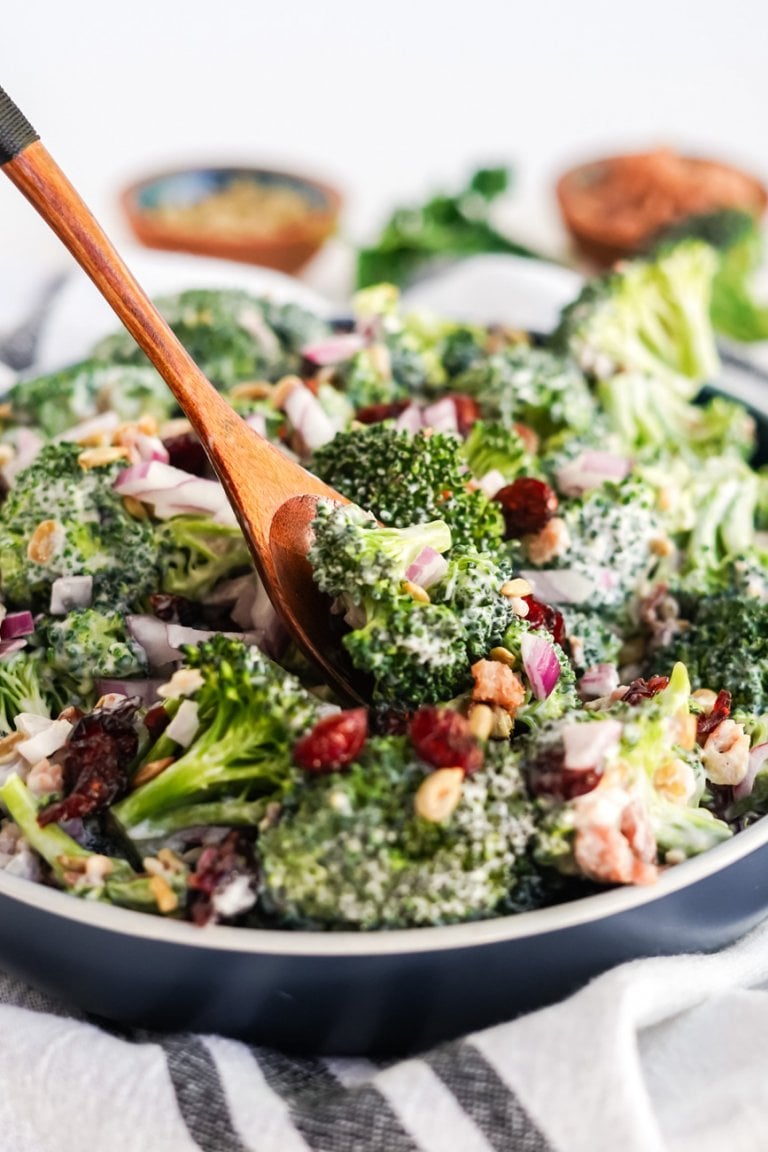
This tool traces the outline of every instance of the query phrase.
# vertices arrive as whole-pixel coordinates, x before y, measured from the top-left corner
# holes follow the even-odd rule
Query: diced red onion
[[[552,604],[580,604],[590,600],[595,593],[595,581],[577,571],[567,568],[557,569],[525,570],[520,574],[532,585],[536,599]]]
[[[248,426],[255,430],[260,436],[266,436],[266,419],[264,413],[260,411],[255,411],[244,417],[245,421]]]
[[[93,585],[93,577],[88,575],[60,577],[52,582],[49,609],[50,614],[58,616],[63,615],[74,609],[83,609],[89,607],[92,599]]]
[[[9,641],[29,635],[34,632],[35,626],[33,614],[26,610],[6,614],[0,625],[0,640]]]
[[[18,474],[33,463],[45,443],[44,439],[32,429],[21,426],[16,430],[14,446],[15,454],[9,462],[3,465],[2,472],[8,483],[12,484]]]
[[[35,764],[40,760],[51,755],[65,745],[74,725],[65,720],[48,720],[46,726],[28,739],[20,741],[16,746],[16,751],[31,764]]]
[[[602,698],[609,695],[618,687],[619,677],[616,665],[609,663],[600,663],[587,669],[579,681],[578,688],[580,697],[585,700]]]
[[[734,799],[739,800],[751,794],[756,776],[761,770],[768,757],[768,742],[756,746],[750,750],[747,774],[744,779],[738,784],[734,786],[733,793]]]
[[[406,571],[406,578],[426,590],[444,576],[448,566],[446,558],[429,546],[425,546]]]
[[[503,474],[498,469],[492,469],[478,480],[478,485],[488,498],[492,499],[500,489],[506,485],[507,481]]]
[[[192,742],[199,728],[198,707],[197,703],[189,699],[184,699],[180,705],[175,715],[165,730],[165,734],[183,748],[187,748]]]
[[[234,622],[250,634],[256,637],[256,644],[270,657],[277,658],[285,648],[288,639],[288,635],[281,619],[276,612],[260,579],[254,574],[241,592],[230,614]]]
[[[26,647],[27,643],[26,639],[18,637],[14,639],[5,641],[0,641],[0,660],[8,659]]]
[[[365,341],[361,333],[353,332],[351,333],[342,333],[301,348],[301,356],[312,364],[318,367],[323,367],[341,363],[349,359],[363,349],[365,345]]]
[[[434,431],[448,433],[459,434],[459,430],[456,406],[452,397],[443,397],[443,398],[423,409],[422,414],[423,424]]]
[[[191,628],[176,624],[166,623],[151,615],[133,614],[125,618],[129,633],[144,651],[152,669],[163,669],[181,659],[181,645],[196,645],[221,633],[209,630]],[[225,632],[221,634],[229,638],[238,640],[248,645],[261,646],[262,637],[254,629],[242,632]]]
[[[591,722],[571,723],[564,724],[560,729],[565,751],[563,767],[572,770],[581,770],[601,767],[607,755],[618,747],[622,732],[622,725],[620,721],[612,719]]]
[[[282,406],[293,427],[301,438],[309,451],[313,451],[332,440],[336,432],[332,423],[317,398],[310,389],[302,385],[298,385],[289,391]]]
[[[577,496],[586,491],[599,486],[608,481],[619,482],[625,478],[631,469],[631,462],[628,458],[606,451],[593,450],[582,453],[575,459],[556,470],[556,480],[559,491],[568,496]]]
[[[106,696],[117,694],[131,698],[137,697],[142,705],[147,706],[151,705],[159,699],[157,689],[165,680],[147,678],[132,680],[128,680],[105,678],[101,678],[96,681],[96,688],[99,696]]]
[[[395,429],[399,432],[407,432],[413,436],[422,429],[423,425],[422,412],[418,405],[412,403],[402,411],[395,421]]]
[[[169,462],[170,456],[168,450],[161,439],[156,436],[151,436],[144,433],[137,433],[133,441],[133,445],[141,460],[148,462],[154,460],[165,463]]]
[[[540,700],[547,699],[554,689],[561,673],[560,664],[552,644],[547,638],[537,633],[525,633],[521,639],[521,652],[524,669],[535,697]]]
[[[124,495],[131,495],[143,502],[153,505],[155,516],[159,519],[168,519],[178,515],[199,513],[211,515],[219,523],[237,523],[222,486],[217,481],[202,478],[155,459],[132,466],[120,472],[114,483],[114,489]]]

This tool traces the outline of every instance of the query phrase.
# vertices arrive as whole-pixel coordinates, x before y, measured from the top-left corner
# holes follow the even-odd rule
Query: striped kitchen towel
[[[637,961],[611,971],[560,1004],[396,1063],[362,1059],[301,1058],[215,1036],[165,1035],[123,1030],[78,1016],[9,977],[0,978],[0,1152],[306,1152],[724,1152],[760,1152],[768,1147],[768,992],[768,922],[736,946],[718,954]]]

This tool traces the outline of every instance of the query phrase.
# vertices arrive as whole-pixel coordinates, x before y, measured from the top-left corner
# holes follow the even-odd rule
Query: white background
[[[517,193],[508,219],[529,241],[553,248],[560,242],[552,188],[557,173],[573,161],[602,153],[664,144],[737,162],[768,179],[768,5],[759,0],[623,3],[619,0],[462,0],[380,0],[375,5],[353,0],[135,0],[1,0],[0,82],[31,120],[45,143],[118,243],[129,241],[116,196],[122,184],[157,167],[192,161],[251,161],[311,171],[337,184],[346,198],[342,234],[355,242],[370,236],[392,204],[440,186],[452,187],[478,162],[509,162],[518,168]],[[66,264],[56,241],[9,183],[0,181],[0,266]],[[308,278],[329,279],[328,253]]]

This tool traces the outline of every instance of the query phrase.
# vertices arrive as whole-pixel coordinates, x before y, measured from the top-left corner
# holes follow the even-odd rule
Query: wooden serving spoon
[[[169,386],[202,443],[234,509],[271,602],[303,652],[320,667],[330,683],[346,699],[363,703],[369,694],[368,681],[353,669],[334,629],[327,599],[316,588],[307,559],[312,523],[318,498],[349,502],[253,431],[206,379],[137,282],[73,186],[39,140],[38,135],[8,95],[0,88],[0,167],[64,243]]]

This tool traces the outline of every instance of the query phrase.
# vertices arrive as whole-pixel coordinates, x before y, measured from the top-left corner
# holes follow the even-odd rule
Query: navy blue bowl
[[[290,1050],[339,1054],[393,1054],[414,1051],[556,1001],[614,965],[633,958],[718,950],[757,924],[768,912],[768,817],[702,855],[667,870],[652,886],[613,889],[547,909],[452,926],[383,932],[327,933],[197,926],[80,900],[0,871],[0,966],[35,986],[97,1016],[126,1024],[158,1029],[217,1032]],[[730,393],[754,402],[760,375],[737,365]],[[767,453],[768,400],[752,407]]]

